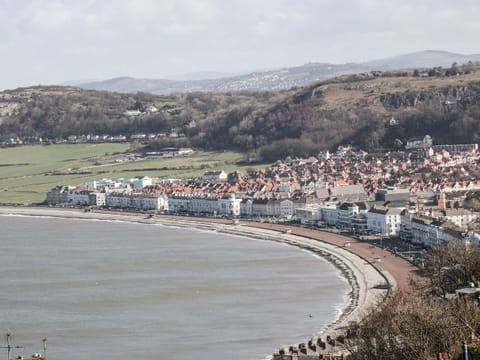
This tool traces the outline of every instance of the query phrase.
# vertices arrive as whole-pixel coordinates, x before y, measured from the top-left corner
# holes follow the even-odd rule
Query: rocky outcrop
[[[382,95],[379,98],[380,103],[388,110],[397,110],[402,108],[415,107],[419,105],[419,104],[453,106],[466,106],[480,103],[480,83],[470,83],[472,84],[461,86],[452,86],[440,88],[433,88],[429,90],[413,91],[408,90],[408,91],[401,93],[390,93]]]

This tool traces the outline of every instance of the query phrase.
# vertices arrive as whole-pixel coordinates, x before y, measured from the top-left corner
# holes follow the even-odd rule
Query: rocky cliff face
[[[415,107],[421,104],[439,106],[437,105],[450,106],[464,106],[475,105],[480,103],[480,83],[471,83],[467,85],[441,87],[443,88],[433,88],[428,90],[412,91],[408,90],[401,93],[393,93],[381,95],[379,98],[380,103],[388,110],[396,110],[411,107]]]

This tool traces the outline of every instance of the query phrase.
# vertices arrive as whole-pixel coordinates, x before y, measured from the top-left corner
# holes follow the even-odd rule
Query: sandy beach
[[[386,297],[390,290],[377,286],[389,284],[394,291],[406,289],[411,278],[415,277],[415,268],[405,260],[379,248],[375,248],[366,243],[337,234],[297,227],[288,227],[284,225],[241,221],[234,223],[230,220],[222,219],[182,217],[163,215],[148,216],[148,214],[121,212],[93,211],[85,212],[80,209],[66,209],[42,207],[0,207],[0,215],[15,215],[40,216],[104,220],[118,220],[142,223],[156,223],[169,226],[196,228],[271,241],[281,242],[300,247],[318,254],[335,265],[348,281],[351,287],[350,302],[337,319],[326,328],[318,329],[317,337],[334,336],[344,327],[355,321],[359,321],[372,307]],[[298,339],[306,342],[310,339]]]

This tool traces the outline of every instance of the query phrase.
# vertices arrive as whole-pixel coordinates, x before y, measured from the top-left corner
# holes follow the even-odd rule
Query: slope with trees
[[[341,144],[349,144],[372,151],[400,149],[409,138],[430,134],[436,143],[467,143],[480,141],[480,123],[476,120],[480,113],[480,65],[470,63],[465,65],[452,64],[450,68],[416,69],[408,71],[371,72],[344,76],[320,82],[308,87],[274,92],[194,93],[163,96],[144,93],[124,94],[94,91],[70,87],[39,87],[19,89],[0,93],[0,141],[13,137],[44,137],[51,138],[85,134],[103,134],[168,133],[172,131],[186,135],[177,139],[163,137],[150,145],[151,149],[168,145],[184,145],[207,149],[232,149],[260,155],[266,160],[273,160],[289,155],[311,155],[322,149],[334,149]],[[128,109],[142,110],[154,104],[160,111],[139,116],[125,116],[124,111]]]
[[[398,360],[421,359],[435,359],[439,353],[448,355],[444,359],[462,359],[463,343],[468,343],[470,355],[477,359],[480,355],[480,300],[473,296],[455,296],[455,289],[468,288],[473,284],[477,287],[480,277],[480,247],[453,242],[430,249],[425,260],[425,274],[427,282],[414,284],[411,292],[397,293],[375,308],[361,322],[357,327],[352,328],[344,343],[353,352],[349,359],[387,359]]]

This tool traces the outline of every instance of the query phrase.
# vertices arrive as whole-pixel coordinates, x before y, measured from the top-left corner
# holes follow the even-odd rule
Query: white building
[[[242,200],[235,197],[235,194],[231,193],[228,197],[218,199],[217,203],[218,207],[218,214],[220,215],[235,216],[240,216],[240,205]]]
[[[302,224],[315,224],[322,220],[322,205],[318,204],[307,204],[301,208],[297,208],[295,211],[295,218]]]
[[[132,208],[134,207],[134,203],[132,199],[133,199],[130,192],[111,192],[113,193],[108,193],[106,197],[106,206],[113,208]]]
[[[352,228],[353,219],[361,212],[358,205],[354,203],[348,202],[344,202],[337,206],[337,211],[338,215],[337,224],[340,228]]]
[[[198,196],[191,194],[177,194],[169,196],[168,201],[168,207],[170,212],[177,213],[184,213],[204,215],[208,214],[212,215],[216,215],[218,211],[218,200],[216,197],[203,195]]]
[[[141,189],[145,187],[153,185],[152,184],[152,180],[150,177],[146,176],[140,176],[140,177],[133,178],[131,182],[134,189]]]
[[[432,145],[432,139],[430,135],[426,135],[422,138],[423,137],[418,137],[407,140],[407,144],[405,145],[405,149],[409,150],[413,149],[424,148],[430,148]]]
[[[461,239],[462,235],[457,231],[452,230],[448,228],[447,221],[424,216],[414,216],[411,221],[412,223],[412,242],[418,244],[422,244],[425,246],[436,246],[442,243],[457,239]]]
[[[164,211],[168,211],[168,197],[163,194],[146,194],[140,193],[142,194],[132,194],[132,198],[131,203],[134,208],[140,210],[147,210]]]
[[[384,236],[393,236],[399,234],[401,221],[401,212],[403,209],[399,208],[377,207],[373,206],[367,213],[367,225],[369,230],[375,233],[378,233]]]
[[[467,230],[469,224],[476,220],[477,216],[472,212],[466,209],[460,208],[458,209],[446,209],[440,212],[442,214],[442,218],[446,219],[454,224],[458,227],[464,230]]]
[[[133,209],[140,210],[147,210],[164,211],[168,210],[168,199],[165,194],[157,193],[151,193],[147,194],[143,193],[119,192],[107,193],[105,201],[107,206],[113,208]]]
[[[321,212],[322,216],[321,217],[324,223],[329,226],[336,226],[338,222],[338,218],[337,203],[335,202],[328,202],[321,205]]]
[[[295,204],[292,200],[288,199],[284,199],[280,201],[280,217],[289,219],[293,217],[295,213],[295,208],[296,210]]]

